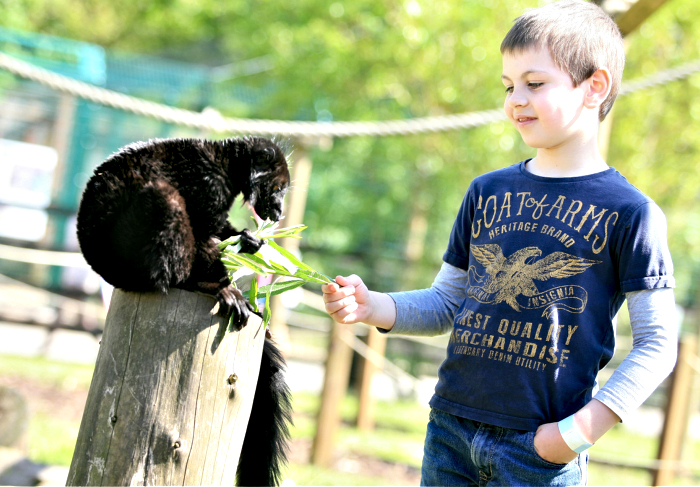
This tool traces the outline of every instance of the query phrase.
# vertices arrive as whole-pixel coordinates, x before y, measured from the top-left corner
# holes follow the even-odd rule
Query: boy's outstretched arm
[[[358,275],[352,275],[347,277],[337,276],[336,283],[321,286],[326,310],[335,322],[347,324],[360,322],[390,331],[396,320],[397,315],[395,302],[389,295],[369,290]]]

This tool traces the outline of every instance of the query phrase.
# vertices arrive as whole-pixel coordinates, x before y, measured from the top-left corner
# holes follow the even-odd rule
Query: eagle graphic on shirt
[[[587,300],[587,293],[581,286],[571,285],[564,285],[542,292],[538,290],[535,281],[546,281],[553,278],[560,279],[570,277],[579,274],[600,261],[586,259],[563,252],[554,252],[541,259],[536,260],[543,253],[538,247],[525,247],[506,257],[498,244],[486,244],[484,245],[470,245],[472,255],[485,269],[486,275],[482,276],[476,272],[475,265],[469,268],[469,284],[468,295],[482,303],[497,304],[505,301],[516,311],[520,312],[522,308],[532,309],[545,308],[543,315],[548,315],[554,305],[572,312],[581,313],[585,307]]]

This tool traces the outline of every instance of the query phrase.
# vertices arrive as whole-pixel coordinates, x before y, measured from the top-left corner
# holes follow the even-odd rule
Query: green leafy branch
[[[240,236],[233,236],[221,242],[218,246],[221,251],[221,260],[229,273],[229,277],[235,288],[237,281],[246,276],[256,274],[252,280],[250,290],[243,293],[252,305],[256,312],[260,312],[257,302],[258,296],[265,295],[265,305],[262,314],[265,328],[269,323],[271,313],[269,304],[270,297],[296,288],[308,282],[327,284],[335,281],[325,275],[314,270],[290,252],[277,244],[274,238],[302,238],[298,235],[307,227],[303,224],[279,229],[279,222],[273,222],[266,220],[259,224],[253,235],[265,241],[264,245],[254,254],[241,253]],[[264,276],[273,275],[280,276],[272,283],[258,288],[257,275]],[[287,278],[282,282],[281,277]]]

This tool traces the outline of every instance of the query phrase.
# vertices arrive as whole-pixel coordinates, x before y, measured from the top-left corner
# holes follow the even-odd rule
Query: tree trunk
[[[259,317],[253,316],[241,333],[227,333],[227,321],[220,316],[209,314],[215,302],[212,297],[172,288],[167,295],[152,293],[133,293],[115,290],[112,300],[68,478],[68,485],[234,485],[238,460],[252,406],[265,336]]]

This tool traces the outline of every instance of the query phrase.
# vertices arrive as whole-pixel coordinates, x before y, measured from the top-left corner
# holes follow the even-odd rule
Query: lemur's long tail
[[[237,469],[236,482],[237,486],[278,486],[282,480],[282,468],[287,462],[289,427],[292,421],[291,393],[284,379],[284,370],[287,364],[272,340],[266,338],[265,342],[254,401]]]

